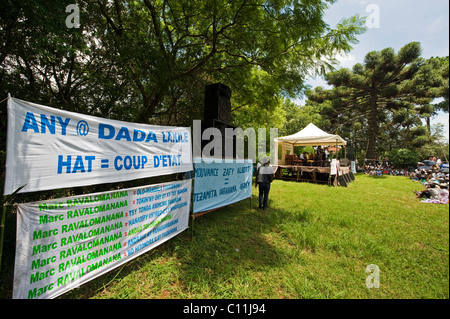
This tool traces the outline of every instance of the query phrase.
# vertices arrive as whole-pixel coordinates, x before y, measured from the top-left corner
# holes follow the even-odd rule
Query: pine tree
[[[414,110],[415,105],[427,102],[428,97],[420,97],[414,94],[415,85],[412,81],[424,62],[420,57],[421,53],[420,42],[411,42],[400,49],[396,54],[392,48],[387,48],[381,51],[372,51],[366,55],[363,64],[359,63],[355,65],[352,70],[345,68],[327,74],[326,79],[329,84],[335,87],[331,90],[316,90],[309,93],[308,98],[320,103],[331,101],[328,108],[324,110],[333,121],[367,123],[367,129],[368,141],[366,157],[369,161],[377,160],[377,141],[381,134],[380,129],[382,124],[393,118],[401,110]]]

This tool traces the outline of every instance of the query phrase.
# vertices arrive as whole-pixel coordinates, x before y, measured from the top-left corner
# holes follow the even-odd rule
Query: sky
[[[338,0],[325,11],[325,21],[332,27],[336,26],[342,18],[346,18],[358,14],[362,17],[367,16],[366,25],[369,29],[364,33],[358,36],[359,43],[354,45],[352,51],[345,56],[339,56],[340,67],[352,68],[354,64],[363,62],[365,55],[371,51],[379,51],[391,46],[397,53],[405,44],[416,41],[421,43],[423,58],[449,56],[449,0],[431,0],[427,1],[419,0]],[[444,140],[449,141],[449,123],[448,114],[442,112],[431,119],[431,124],[443,123],[444,127]],[[320,78],[309,78],[306,83],[313,87],[320,86],[329,88],[324,80]],[[305,104],[305,99],[300,99],[295,102],[301,105]]]

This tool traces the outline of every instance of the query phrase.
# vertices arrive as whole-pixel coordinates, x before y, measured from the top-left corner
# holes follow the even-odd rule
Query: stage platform
[[[338,186],[345,186],[349,183],[355,179],[353,174],[350,169],[350,167],[341,167],[338,175],[330,175],[331,169],[330,167],[309,166],[291,165],[278,165],[275,174],[275,178],[283,180],[304,181],[312,182],[317,183],[325,183],[329,185]]]

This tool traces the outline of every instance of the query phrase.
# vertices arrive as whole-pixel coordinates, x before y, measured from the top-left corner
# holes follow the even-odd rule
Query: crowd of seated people
[[[418,164],[419,168],[396,168],[386,159],[380,162],[378,161],[374,164],[370,164],[366,161],[363,168],[363,172],[367,175],[380,176],[384,175],[403,176],[407,176],[414,180],[425,180],[433,176],[437,175],[442,178],[445,176],[440,167],[441,163],[442,163],[440,159],[435,157],[430,157],[430,160],[424,162],[433,163],[433,164],[429,166],[424,166],[424,163],[420,162]]]
[[[422,183],[423,185],[427,185],[434,182],[438,184],[443,183],[447,183],[448,185],[449,179],[449,174],[435,169],[428,170],[422,169],[416,169],[413,173],[412,171],[410,178],[414,181],[418,181]]]
[[[429,166],[422,166],[411,173],[411,178],[413,181],[417,181],[424,185],[424,189],[421,191],[413,191],[418,196],[415,198],[420,198],[423,202],[449,204],[449,173],[440,168],[441,160],[438,158],[432,157],[427,161],[426,161]]]
[[[364,174],[374,176],[390,175],[397,176],[410,176],[411,172],[409,169],[400,168],[396,168],[393,166],[388,162],[383,161],[382,164],[378,162],[374,164],[370,164],[366,163],[363,168],[363,170]]]
[[[416,195],[416,199],[421,199],[421,202],[433,203],[444,204],[449,204],[449,186],[448,173],[445,178],[441,179],[433,178],[424,183],[424,189],[421,191],[413,191]]]
[[[421,191],[412,191],[417,195],[416,198],[435,200],[436,200],[442,203],[448,203],[449,192],[448,187],[448,183],[440,183],[436,181],[432,181],[434,182],[426,183],[425,187],[426,188]]]
[[[387,161],[377,162],[374,164],[365,163],[363,170],[365,174],[373,176],[391,175],[398,176],[408,176],[411,180],[420,182],[425,188],[421,191],[414,191],[417,197],[415,198],[421,198],[423,202],[449,204],[449,175],[448,170],[441,169],[441,159],[434,157],[430,157],[430,159],[419,163],[417,168],[404,169],[402,168],[399,169],[394,167]]]

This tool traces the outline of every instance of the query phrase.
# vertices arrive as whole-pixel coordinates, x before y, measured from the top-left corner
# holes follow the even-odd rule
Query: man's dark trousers
[[[270,183],[260,182],[258,186],[259,186],[259,207],[265,209],[267,208],[269,192],[270,190]]]

